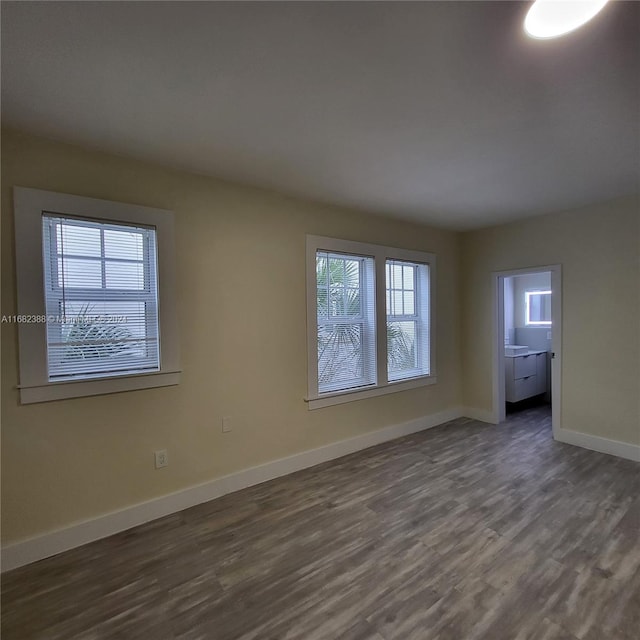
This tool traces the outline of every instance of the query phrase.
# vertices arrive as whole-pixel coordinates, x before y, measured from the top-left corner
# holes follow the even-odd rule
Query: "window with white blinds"
[[[61,216],[45,213],[42,217],[45,300],[47,319],[47,360],[49,381],[81,379],[157,371],[160,367],[157,277],[156,232],[153,228]]]
[[[307,307],[308,329],[308,404],[312,409],[435,383],[432,343],[433,339],[431,282],[435,271],[435,256],[428,253],[316,236],[307,236]]]
[[[316,255],[317,311],[318,387],[320,392],[351,389],[374,384],[376,379],[374,264],[372,258],[354,255],[338,254],[319,250]]]
[[[430,374],[430,348],[429,331],[430,327],[429,306],[429,265],[397,260],[386,260],[387,355],[388,379],[394,381]]]
[[[25,404],[177,385],[181,376],[177,311],[174,229],[174,213],[168,210],[22,187],[14,187],[16,280],[17,284],[17,315],[9,317],[17,324],[19,344],[20,402]]]

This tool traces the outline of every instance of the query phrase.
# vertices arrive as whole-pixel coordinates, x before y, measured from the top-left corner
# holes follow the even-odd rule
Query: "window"
[[[16,220],[16,258],[18,289],[18,314],[15,318],[19,328],[21,402],[28,403],[176,384],[180,381],[174,287],[173,214],[166,211],[31,189],[15,188],[14,193]]]
[[[526,324],[534,326],[549,326],[552,324],[551,317],[551,290],[543,291],[525,291],[526,317]]]
[[[93,378],[105,375],[126,374],[159,370],[157,298],[156,233],[154,229],[43,214],[43,254],[46,312],[48,377],[49,381]]]
[[[374,286],[374,264],[371,257],[351,256],[318,251],[316,257],[317,295],[317,336],[318,388],[320,392],[350,389],[374,384],[376,376]]]
[[[397,260],[386,260],[387,352],[388,378],[391,382],[430,374],[429,343],[429,265]]]
[[[311,409],[430,384],[436,381],[432,364],[431,298],[430,283],[435,267],[435,257],[431,254],[315,236],[307,236],[307,281],[309,376],[308,402]]]

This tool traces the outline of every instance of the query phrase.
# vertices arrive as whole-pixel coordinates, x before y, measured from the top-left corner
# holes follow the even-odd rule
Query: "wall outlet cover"
[[[162,468],[168,466],[168,454],[167,450],[158,450],[154,452],[155,466],[156,469]]]

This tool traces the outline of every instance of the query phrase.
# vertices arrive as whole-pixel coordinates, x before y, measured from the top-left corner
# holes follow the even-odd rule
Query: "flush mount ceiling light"
[[[525,19],[524,26],[525,32],[533,38],[542,39],[554,38],[570,32],[578,28],[590,20],[602,10],[609,0],[536,0],[529,10]]]

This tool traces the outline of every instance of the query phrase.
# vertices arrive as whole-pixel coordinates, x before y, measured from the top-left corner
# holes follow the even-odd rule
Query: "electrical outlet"
[[[547,339],[550,340],[552,339],[552,333],[551,331],[547,331]]]
[[[222,418],[222,432],[226,433],[232,431],[232,420],[230,416],[226,416]]]
[[[168,454],[166,449],[164,450],[158,450],[154,452],[155,460],[155,468],[157,469],[165,467],[168,465]]]

